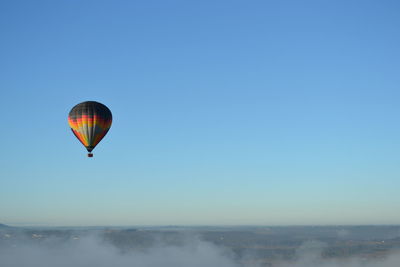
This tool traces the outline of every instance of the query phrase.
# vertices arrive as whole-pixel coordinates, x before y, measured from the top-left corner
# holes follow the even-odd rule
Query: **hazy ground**
[[[109,266],[123,267],[127,266],[164,267],[192,267],[196,266],[221,267],[257,266],[298,267],[321,266],[325,267],[342,266],[346,267],[371,266],[395,267],[400,266],[400,226],[374,226],[284,227],[155,227],[121,228],[18,228],[0,225],[0,266],[9,267],[29,266],[33,267],[74,266],[80,267]]]

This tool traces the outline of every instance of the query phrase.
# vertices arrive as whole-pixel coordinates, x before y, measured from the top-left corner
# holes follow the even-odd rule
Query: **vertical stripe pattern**
[[[111,126],[112,122],[112,114],[110,110],[104,105],[98,102],[92,101],[87,101],[79,104],[73,107],[70,112],[68,117],[68,121],[72,131],[77,138],[86,148],[90,152],[94,149],[96,145],[100,142],[109,130]]]

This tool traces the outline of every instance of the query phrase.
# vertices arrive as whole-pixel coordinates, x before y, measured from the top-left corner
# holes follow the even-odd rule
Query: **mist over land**
[[[11,266],[16,267],[31,266],[35,267],[66,266],[86,267],[95,266],[115,266],[120,267],[137,266],[198,267],[202,266],[221,267],[263,267],[267,266],[286,267],[308,267],[317,266],[330,267],[337,266],[352,267],[365,266],[369,267],[376,266],[392,267],[400,265],[400,226],[314,226],[280,227],[254,227],[250,226],[234,227],[162,227],[114,228],[23,228],[0,225],[0,266]]]

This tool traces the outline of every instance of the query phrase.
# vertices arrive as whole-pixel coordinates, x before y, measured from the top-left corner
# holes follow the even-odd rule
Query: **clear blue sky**
[[[0,223],[38,225],[65,225],[266,224],[400,224],[400,32],[400,3],[396,1],[320,1],[234,1],[110,1],[8,1],[0,1],[0,111],[2,115],[0,166]],[[92,99],[106,104],[113,112],[114,120],[111,130],[94,151],[94,159],[87,158],[85,149],[72,134],[67,123],[68,112],[76,103]]]

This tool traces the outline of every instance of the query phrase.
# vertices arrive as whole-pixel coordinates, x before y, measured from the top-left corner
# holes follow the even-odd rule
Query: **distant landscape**
[[[58,261],[75,266],[85,266],[90,263],[90,266],[109,266],[111,260],[119,266],[136,266],[135,264],[146,266],[281,266],[324,266],[324,264],[334,264],[329,266],[377,266],[395,266],[383,264],[400,250],[400,226],[291,226],[281,227],[247,226],[225,227],[204,226],[200,227],[167,226],[163,227],[103,227],[65,228],[11,227],[0,223],[0,266],[50,266]]]

